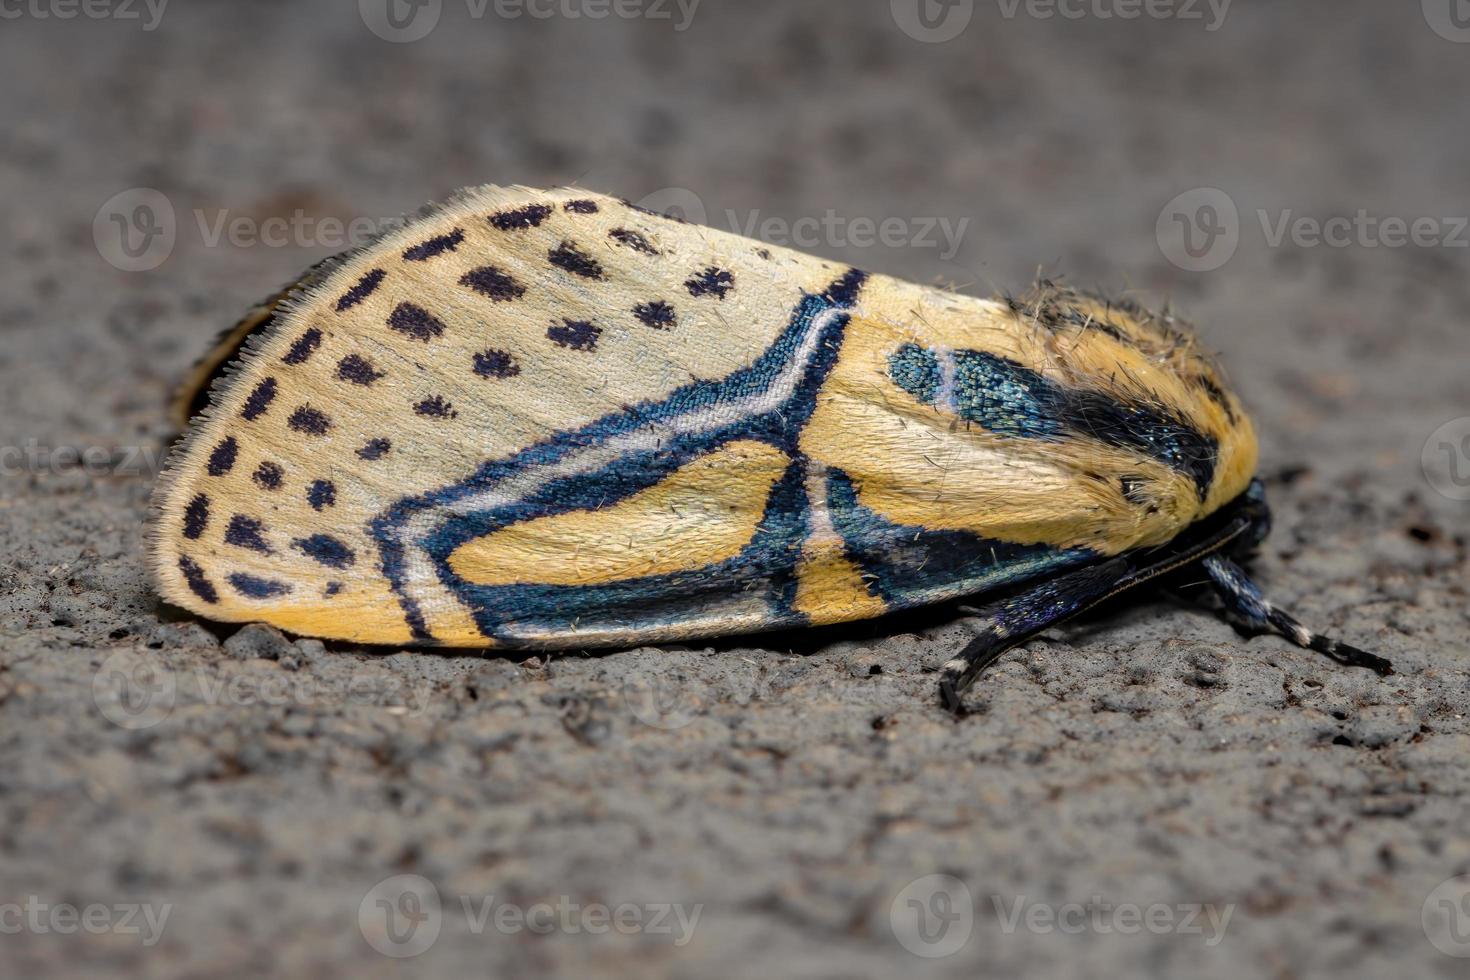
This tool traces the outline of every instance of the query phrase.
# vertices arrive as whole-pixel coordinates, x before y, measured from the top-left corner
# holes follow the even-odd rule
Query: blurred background
[[[1470,496],[1470,5],[1461,0],[643,0],[0,0],[0,808],[0,968],[8,975],[522,974],[528,971],[653,976],[1375,975],[1462,976],[1470,949],[1470,844],[1466,840],[1466,503]],[[1258,567],[1304,618],[1395,658],[1404,673],[1385,685],[1265,640],[1243,641],[1208,614],[1157,602],[1039,640],[1000,668],[958,725],[934,706],[932,667],[966,635],[950,611],[802,648],[800,641],[544,661],[369,654],[193,622],[157,606],[141,566],[148,493],[172,435],[163,408],[171,388],[223,327],[304,268],[460,185],[583,186],[865,268],[980,294],[1024,288],[1038,273],[1164,305],[1195,321],[1255,415],[1280,526]],[[496,923],[542,906],[561,910],[548,931]],[[595,908],[628,910],[629,929],[595,928]],[[1137,927],[1119,907],[1156,911],[1158,926]]]

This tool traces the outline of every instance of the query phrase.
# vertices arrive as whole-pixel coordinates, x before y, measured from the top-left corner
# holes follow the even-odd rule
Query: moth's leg
[[[1343,665],[1368,668],[1383,676],[1393,674],[1393,667],[1388,660],[1309,630],[1288,614],[1274,607],[1240,567],[1224,555],[1214,554],[1204,558],[1202,564],[1215,591],[1240,624],[1258,633],[1270,632],[1278,634],[1301,647],[1321,653]]]
[[[945,663],[941,671],[940,696],[946,708],[956,713],[959,709],[964,692],[980,673],[1007,651],[1048,628],[1099,602],[1128,585],[1135,572],[1133,565],[1126,559],[1120,557],[1075,570],[1041,582],[1031,588],[976,610],[966,610],[980,619],[976,637],[953,659]]]

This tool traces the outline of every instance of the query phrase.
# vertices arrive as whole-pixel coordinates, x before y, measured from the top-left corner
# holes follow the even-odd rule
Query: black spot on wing
[[[337,312],[342,312],[358,304],[375,291],[387,275],[384,269],[373,269],[367,273],[352,287],[338,299],[336,306]]]
[[[576,321],[565,318],[561,324],[555,324],[548,329],[546,336],[559,346],[579,351],[594,351],[602,329],[587,321]]]
[[[518,299],[525,294],[526,289],[509,274],[495,266],[486,266],[468,271],[458,282],[497,302],[506,302]]]
[[[322,338],[322,331],[316,328],[311,328],[304,332],[292,345],[282,359],[285,364],[295,365],[305,363],[320,345]]]
[[[314,510],[319,512],[328,507],[334,506],[336,502],[336,488],[333,482],[319,479],[313,482],[308,489],[307,500]]]
[[[357,456],[363,460],[372,461],[380,459],[391,451],[391,441],[385,438],[374,438],[367,442],[362,448],[357,451]]]
[[[639,304],[633,308],[633,313],[639,321],[650,328],[666,330],[672,328],[676,323],[676,315],[673,307],[667,302],[659,300],[646,303]]]
[[[502,379],[518,376],[521,372],[521,368],[512,354],[502,350],[488,349],[473,356],[473,369],[475,374],[483,378]]]
[[[400,302],[386,321],[390,328],[418,341],[426,342],[443,334],[446,328],[443,322],[419,306],[406,302]]]
[[[322,595],[326,598],[331,598],[336,596],[342,591],[343,583],[337,581],[327,582]]]
[[[213,604],[218,603],[218,593],[199,565],[191,559],[185,556],[180,556],[178,566],[192,592],[206,603]]]
[[[294,410],[288,419],[288,426],[294,431],[312,435],[325,435],[332,425],[330,417],[325,413],[308,405],[302,405]]]
[[[277,580],[263,578],[245,573],[232,573],[226,577],[232,587],[242,596],[255,599],[265,599],[278,597],[291,593],[291,585]]]
[[[207,495],[201,493],[195,496],[190,502],[185,510],[183,534],[187,539],[198,540],[208,527],[210,502]]]
[[[248,397],[242,411],[242,417],[248,421],[254,421],[264,414],[275,397],[277,390],[276,378],[268,377],[259,382]]]
[[[598,213],[600,209],[596,201],[585,199],[579,199],[566,202],[563,209],[568,212],[582,214],[591,214]]]
[[[417,262],[426,260],[444,253],[455,251],[465,238],[463,229],[456,229],[450,233],[432,238],[408,249],[403,254],[403,260]]]
[[[835,305],[842,307],[848,307],[856,303],[857,299],[869,277],[868,273],[858,269],[850,269],[840,278],[827,288],[824,295],[827,300]]]
[[[713,295],[722,300],[734,288],[735,280],[731,272],[711,266],[691,277],[685,284],[690,294],[695,297]]]
[[[336,569],[344,569],[353,565],[356,559],[354,551],[340,540],[325,534],[316,534],[309,537],[293,541],[292,545],[322,565]]]
[[[492,226],[499,230],[506,231],[521,230],[539,226],[552,212],[552,208],[544,204],[534,204],[520,208],[504,211],[491,215],[487,219]]]
[[[418,402],[413,406],[416,414],[427,417],[445,419],[457,418],[458,413],[450,402],[440,395],[433,395]]]
[[[357,354],[350,354],[341,359],[338,364],[337,375],[340,379],[362,386],[369,386],[385,375],[377,371],[369,360]]]
[[[636,231],[619,227],[609,232],[609,237],[621,245],[631,248],[639,252],[649,255],[658,255],[659,251],[646,237]]]
[[[254,482],[264,489],[273,491],[279,489],[283,482],[284,473],[282,468],[279,464],[269,461],[262,461],[252,475]]]
[[[232,516],[226,530],[225,539],[227,544],[264,554],[271,554],[272,552],[264,537],[265,527],[262,521],[252,517],[237,514]]]
[[[238,444],[235,438],[231,436],[222,440],[212,451],[207,464],[207,471],[210,476],[215,477],[222,476],[230,472],[236,461],[238,453]]]
[[[549,261],[554,265],[580,277],[589,279],[600,280],[604,278],[603,268],[597,260],[581,250],[572,241],[563,241],[559,246],[551,250],[548,254]]]

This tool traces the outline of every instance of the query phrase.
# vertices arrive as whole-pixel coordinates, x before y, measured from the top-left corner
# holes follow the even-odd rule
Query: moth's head
[[[1203,517],[1250,493],[1249,487],[1257,461],[1257,442],[1250,420],[1215,359],[1199,341],[1192,325],[1168,310],[1152,311],[1132,301],[1073,291],[1043,281],[1031,294],[1011,304],[1025,320],[1041,330],[1053,356],[1052,367],[1077,391],[1086,393],[1073,401],[1092,399],[1121,406],[1121,415],[1104,411],[1086,412],[1089,417],[1083,431],[1107,430],[1109,417],[1118,416],[1114,437],[1194,481],[1199,500],[1198,517]],[[1257,498],[1264,514],[1264,493]]]

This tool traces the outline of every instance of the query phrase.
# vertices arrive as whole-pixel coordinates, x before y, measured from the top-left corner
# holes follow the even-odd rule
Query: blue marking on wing
[[[1218,456],[1218,443],[1162,406],[1128,404],[1100,391],[1063,386],[1008,358],[977,350],[937,351],[906,343],[890,356],[889,373],[896,385],[924,404],[947,410],[996,434],[1009,437],[1051,440],[1080,435],[1145,455],[1191,477],[1201,500],[1208,494]],[[953,384],[948,392],[943,385],[941,358],[952,358]]]
[[[822,294],[803,297],[782,335],[749,366],[717,381],[699,381],[680,388],[661,401],[637,404],[578,429],[558,434],[505,459],[486,462],[470,479],[419,497],[401,500],[371,522],[369,530],[380,546],[384,573],[398,595],[415,638],[432,639],[416,600],[404,588],[408,544],[402,540],[404,528],[420,513],[442,512],[432,531],[411,543],[433,563],[439,581],[465,603],[484,635],[508,639],[506,623],[565,629],[596,614],[631,627],[648,623],[651,616],[676,618],[691,596],[707,606],[709,594],[729,595],[767,580],[775,620],[789,621],[796,584],[792,570],[807,528],[809,507],[803,487],[805,464],[797,449],[800,432],[814,410],[817,392],[836,363],[848,316],[820,317],[854,302],[867,275],[854,269]],[[607,506],[657,484],[694,459],[735,440],[761,440],[787,453],[794,461],[773,492],[758,534],[736,559],[715,567],[600,586],[476,586],[454,574],[448,559],[464,543],[527,520]],[[815,329],[821,332],[790,396],[771,408],[730,422],[670,434],[654,448],[626,451],[597,469],[551,478],[500,506],[477,508],[460,503],[526,474],[572,459],[577,454],[652,427],[716,417],[718,409],[768,391]]]
[[[772,490],[756,537],[735,557],[712,565],[597,585],[562,586],[531,583],[506,586],[482,586],[462,581],[449,572],[455,593],[468,605],[481,629],[494,636],[509,623],[524,630],[548,631],[576,626],[582,630],[605,629],[632,631],[694,619],[728,597],[753,592],[765,596],[771,605],[769,624],[772,628],[805,622],[791,607],[797,587],[795,569],[807,530],[807,506],[804,488],[805,470],[803,461],[797,459]]]
[[[903,608],[981,592],[1031,579],[1044,574],[1098,560],[1098,553],[1086,548],[1062,549],[1043,544],[1018,544],[963,531],[937,530],[894,523],[861,504],[853,478],[838,469],[828,473],[828,501],[833,525],[845,541],[847,557],[860,568],[872,591],[894,608]]]

